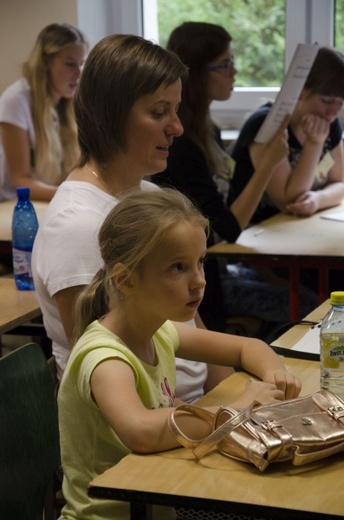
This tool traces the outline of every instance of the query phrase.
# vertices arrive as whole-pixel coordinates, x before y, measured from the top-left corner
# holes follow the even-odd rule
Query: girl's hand
[[[319,210],[319,206],[317,194],[313,191],[307,191],[301,195],[293,202],[286,205],[286,210],[296,216],[303,217],[307,217],[312,215]]]
[[[262,379],[266,382],[276,386],[277,389],[283,392],[282,400],[287,399],[285,400],[292,399],[298,396],[301,390],[302,385],[300,379],[296,376],[284,369],[281,369],[273,371],[267,371],[264,375]]]
[[[307,140],[314,144],[323,144],[327,138],[329,133],[330,127],[330,123],[323,118],[312,114],[307,114],[302,117],[301,125],[302,129],[306,136]]]
[[[250,379],[247,383],[246,387],[242,396],[238,400],[231,404],[231,406],[239,408],[244,408],[250,405],[254,401],[258,401],[262,404],[270,403],[285,400],[285,395],[283,390],[277,388],[276,384],[272,384],[265,382],[257,381]]]
[[[290,121],[290,116],[286,115],[284,119],[276,133],[272,139],[265,145],[264,150],[262,154],[261,163],[259,166],[263,166],[268,169],[269,167],[272,168],[276,166],[287,156],[289,152],[288,139],[288,133],[287,128]]]

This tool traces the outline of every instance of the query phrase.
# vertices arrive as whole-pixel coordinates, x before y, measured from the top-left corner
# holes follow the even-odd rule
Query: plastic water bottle
[[[38,228],[38,221],[34,207],[30,201],[30,191],[28,187],[17,188],[17,195],[18,199],[14,209],[12,221],[12,250],[14,275],[16,286],[18,290],[35,290],[31,267],[31,259],[33,244]]]
[[[331,309],[323,319],[320,330],[320,354],[321,376],[320,380],[321,388],[329,390],[343,398],[344,398],[344,291],[336,291],[331,293],[330,299]]]

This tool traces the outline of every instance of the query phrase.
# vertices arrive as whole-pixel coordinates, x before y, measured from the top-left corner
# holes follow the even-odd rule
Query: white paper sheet
[[[298,44],[292,60],[284,80],[283,84],[269,113],[255,138],[255,142],[262,143],[269,142],[278,129],[284,118],[288,114],[292,114],[300,95],[307,77],[319,48],[318,44]]]
[[[324,214],[320,215],[321,218],[326,219],[334,220],[339,221],[344,221],[344,212],[338,212],[334,213]]]
[[[291,349],[291,350],[309,353],[316,354],[320,355],[320,324],[310,328],[303,337],[303,338],[298,341]]]

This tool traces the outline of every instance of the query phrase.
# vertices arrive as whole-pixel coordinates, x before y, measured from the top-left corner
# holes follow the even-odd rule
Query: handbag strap
[[[219,443],[225,436],[251,418],[252,412],[254,406],[261,403],[255,401],[249,406],[241,411],[239,411],[229,407],[222,407],[217,414],[218,415],[225,410],[229,410],[233,415],[231,418],[224,422],[221,426],[217,428],[207,437],[201,441],[198,445],[193,451],[194,455],[199,459],[201,458],[219,444]]]
[[[182,446],[193,449],[198,446],[202,439],[192,439],[182,432],[176,422],[176,416],[180,413],[187,413],[195,416],[200,418],[204,420],[211,426],[213,426],[215,415],[211,412],[202,408],[196,406],[190,405],[178,405],[171,413],[168,418],[168,426],[171,432]]]

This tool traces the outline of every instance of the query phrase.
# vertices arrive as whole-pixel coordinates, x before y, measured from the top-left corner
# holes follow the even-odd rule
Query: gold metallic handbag
[[[344,449],[344,401],[332,392],[322,390],[312,395],[265,405],[255,402],[246,409],[235,409],[228,406],[223,406],[214,414],[197,406],[189,405],[179,405],[169,416],[169,428],[181,445],[192,449],[195,457],[199,459],[212,450],[217,448],[219,452],[226,456],[240,461],[252,463],[263,472],[271,462],[291,461],[294,465],[298,466],[327,457]],[[179,414],[191,414],[204,420],[212,426],[213,432],[208,436],[200,440],[191,439],[182,432],[177,423]]]

